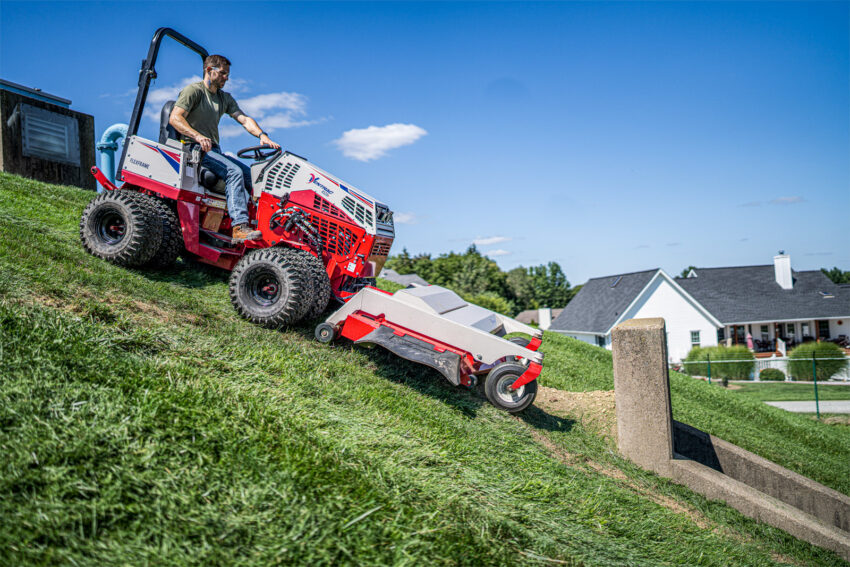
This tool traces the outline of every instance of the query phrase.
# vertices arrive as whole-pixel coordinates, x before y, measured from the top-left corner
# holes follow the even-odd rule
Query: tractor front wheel
[[[229,286],[231,300],[238,313],[247,320],[266,327],[277,328],[295,324],[302,319],[313,302],[313,294],[310,285],[310,272],[302,257],[294,249],[271,248],[252,251],[241,259],[231,274]]]
[[[327,307],[331,294],[331,288],[330,281],[325,266],[320,258],[314,256],[308,252],[302,252],[310,272],[313,291],[314,291],[314,300],[307,312],[305,316],[305,320],[313,320],[322,314]]]
[[[486,398],[495,406],[511,413],[521,412],[534,402],[537,392],[537,381],[534,380],[515,390],[509,388],[527,369],[523,365],[508,361],[498,365],[490,371],[486,378],[484,386]]]
[[[97,257],[122,266],[140,266],[150,261],[160,246],[162,238],[162,226],[158,219],[153,218],[147,207],[127,191],[111,191],[102,193],[93,199],[84,210],[80,223],[80,238],[87,251]]]

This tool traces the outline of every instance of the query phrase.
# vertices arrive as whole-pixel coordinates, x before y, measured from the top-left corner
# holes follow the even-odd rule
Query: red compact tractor
[[[294,154],[259,146],[242,149],[237,155],[255,159],[250,169],[254,195],[248,207],[252,225],[262,232],[260,240],[233,242],[223,181],[201,165],[201,151],[188,151],[168,122],[173,100],[162,109],[159,141],[149,140],[136,135],[151,80],[157,76],[154,66],[161,41],[167,35],[198,53],[203,61],[208,51],[169,28],[157,30],[140,73],[139,88],[118,168],[118,177],[124,181],[119,190],[95,167],[92,173],[106,189],[85,208],[80,225],[81,240],[89,253],[119,265],[164,267],[174,262],[179,254],[232,271],[230,286],[231,299],[239,314],[255,323],[277,327],[316,317],[324,311],[331,296],[342,302],[373,281],[386,260],[394,238],[392,213],[387,206]]]
[[[359,344],[380,345],[399,356],[435,368],[454,385],[474,386],[480,376],[486,376],[484,387],[487,398],[498,407],[514,413],[526,409],[535,399],[543,355],[537,351],[543,333],[502,315],[467,303],[449,290],[435,286],[406,289],[390,294],[372,287],[387,258],[395,235],[391,210],[386,205],[292,153],[255,145],[237,152],[239,157],[252,157],[251,174],[253,193],[249,206],[250,224],[262,233],[258,240],[234,242],[223,182],[203,166],[200,150],[188,150],[168,123],[173,100],[162,109],[159,140],[142,139],[137,133],[160,44],[166,34],[206,58],[207,50],[169,28],[158,29],[140,71],[139,88],[118,168],[119,188],[95,167],[92,173],[106,190],[91,201],[81,216],[80,233],[84,247],[95,256],[122,266],[168,267],[180,255],[230,271],[230,297],[239,314],[258,325],[281,327],[316,318],[325,311],[331,296],[344,305],[317,326],[315,337],[325,343],[342,336]]]

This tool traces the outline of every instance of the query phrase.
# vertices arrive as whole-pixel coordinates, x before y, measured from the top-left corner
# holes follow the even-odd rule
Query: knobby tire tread
[[[96,196],[85,208],[80,220],[80,238],[85,249],[94,256],[118,265],[128,267],[142,266],[151,260],[162,242],[162,225],[153,218],[149,204],[142,202],[131,191],[107,191]],[[93,223],[97,220],[97,215],[108,209],[112,209],[124,218],[126,229],[125,235],[118,244],[111,245],[102,241],[96,233]]]

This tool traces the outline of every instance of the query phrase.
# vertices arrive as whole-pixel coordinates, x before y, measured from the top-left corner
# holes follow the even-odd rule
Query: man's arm
[[[170,115],[169,120],[170,125],[174,127],[179,133],[195,141],[200,144],[201,148],[204,152],[210,151],[212,147],[212,140],[204,136],[190,126],[186,118],[188,111],[180,107],[174,106]]]
[[[257,137],[259,137],[261,143],[275,149],[280,148],[280,145],[272,141],[262,130],[256,121],[252,118],[240,112],[235,118],[248,132]]]

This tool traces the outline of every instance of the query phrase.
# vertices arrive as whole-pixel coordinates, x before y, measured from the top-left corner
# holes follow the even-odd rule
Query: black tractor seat
[[[166,144],[169,139],[181,142],[180,136],[169,122],[171,112],[176,101],[170,100],[165,103],[161,111],[160,122],[159,144]],[[226,188],[225,181],[207,168],[201,165],[199,173],[199,184],[212,193],[222,197],[226,196]]]

